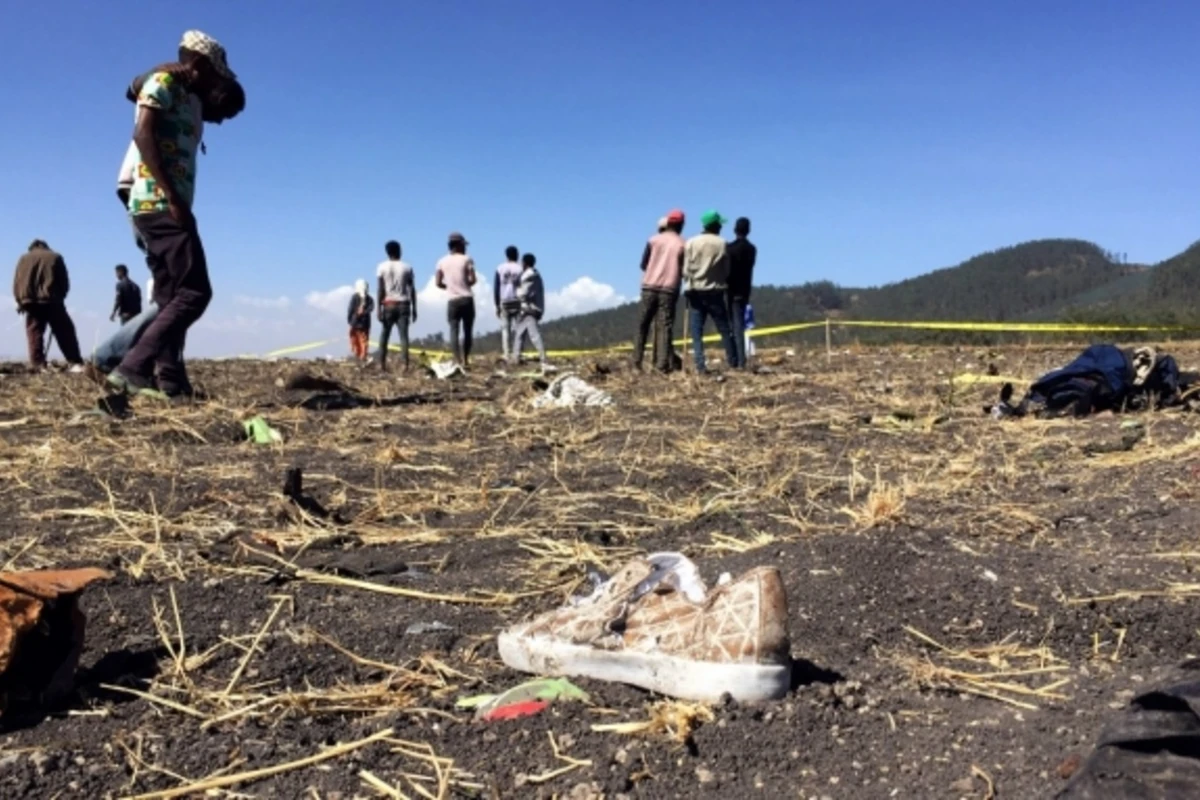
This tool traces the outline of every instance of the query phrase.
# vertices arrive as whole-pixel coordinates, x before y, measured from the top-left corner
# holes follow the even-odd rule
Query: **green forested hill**
[[[908,319],[1000,321],[1026,317],[1041,309],[1058,306],[1083,293],[1120,279],[1139,268],[1116,263],[1097,245],[1080,240],[1056,239],[1029,242],[979,255],[956,266],[937,270],[915,278],[861,292],[849,310],[853,316],[865,319],[904,320]]]

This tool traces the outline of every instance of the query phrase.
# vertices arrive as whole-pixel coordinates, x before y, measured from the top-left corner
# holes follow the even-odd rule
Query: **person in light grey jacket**
[[[686,294],[689,311],[694,360],[697,372],[703,374],[707,372],[702,338],[707,317],[711,317],[725,347],[727,365],[738,366],[737,352],[733,341],[726,300],[729,271],[729,264],[725,241],[720,235],[722,225],[727,220],[714,210],[705,213],[700,219],[704,231],[686,242],[683,271],[688,287]]]
[[[522,271],[517,287],[517,297],[520,303],[520,312],[514,332],[514,341],[510,355],[510,364],[520,364],[523,343],[526,335],[538,352],[540,363],[544,368],[547,364],[544,345],[540,332],[540,322],[545,310],[545,293],[543,280],[536,267],[536,257],[531,253],[526,253],[521,257]]]

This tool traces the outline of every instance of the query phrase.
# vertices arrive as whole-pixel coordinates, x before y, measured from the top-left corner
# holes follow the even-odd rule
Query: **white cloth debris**
[[[461,375],[465,374],[461,366],[453,361],[438,361],[430,364],[429,368],[436,379],[444,380],[457,375]]]
[[[544,393],[534,398],[531,402],[535,408],[567,408],[579,405],[588,406],[608,406],[613,404],[613,399],[610,394],[593,386],[576,375],[568,373],[555,378]]]

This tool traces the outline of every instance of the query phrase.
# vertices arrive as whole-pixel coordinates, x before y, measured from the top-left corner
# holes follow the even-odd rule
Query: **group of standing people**
[[[213,296],[204,253],[192,207],[204,123],[230,120],[244,109],[245,95],[227,61],[224,47],[201,31],[185,32],[176,60],[136,77],[125,94],[135,105],[135,126],[118,179],[117,194],[129,216],[136,244],[143,253],[152,278],[144,311],[139,291],[123,265],[117,266],[118,282],[112,317],[121,319],[121,331],[97,350],[92,363],[110,389],[130,394],[150,393],[186,398],[194,394],[182,357],[188,329],[202,316]],[[757,248],[749,241],[750,220],[738,218],[732,243],[720,237],[726,219],[714,210],[701,215],[701,233],[684,242],[685,213],[675,209],[660,221],[659,232],[648,241],[642,256],[641,312],[634,347],[634,364],[641,369],[647,338],[654,329],[655,366],[664,373],[674,369],[673,332],[678,297],[685,295],[696,370],[707,372],[702,338],[709,317],[722,337],[728,365],[743,369],[747,363],[746,324]],[[45,331],[48,327],[72,369],[84,369],[77,336],[65,303],[71,285],[64,260],[42,240],[35,240],[19,261],[13,282],[18,312],[25,315],[30,363],[37,369],[46,365]],[[382,325],[378,362],[386,370],[391,334],[396,329],[404,369],[409,368],[409,326],[417,321],[417,298],[413,268],[402,260],[401,244],[390,240],[385,246],[387,258],[377,269],[378,310],[366,281],[359,280],[347,311],[352,352],[357,359],[367,361],[372,313]],[[495,276],[492,296],[500,323],[503,354],[508,363],[518,363],[527,338],[547,363],[539,325],[545,309],[545,290],[534,255],[509,246]],[[455,363],[465,368],[470,360],[476,316],[474,288],[479,279],[464,236],[456,232],[448,236],[447,253],[436,264],[435,284],[448,295],[449,346]]]
[[[658,233],[649,239],[642,254],[641,307],[634,345],[633,360],[636,368],[642,369],[646,343],[652,332],[656,369],[667,374],[674,369],[673,329],[680,292],[685,295],[695,367],[700,374],[708,372],[702,338],[707,321],[710,317],[722,339],[728,365],[738,370],[747,367],[746,326],[753,317],[749,307],[757,249],[749,240],[750,219],[743,217],[735,221],[733,242],[725,242],[720,233],[728,220],[715,210],[705,211],[700,220],[703,232],[685,241],[682,235],[686,220],[685,212],[675,209],[660,221]]]
[[[134,130],[118,175],[117,196],[126,210],[136,246],[142,251],[152,277],[144,310],[140,291],[123,265],[117,265],[117,291],[111,318],[122,322],[119,331],[97,348],[91,360],[92,375],[113,390],[129,394],[149,393],[170,398],[187,398],[195,395],[182,358],[188,329],[201,317],[213,296],[206,260],[193,211],[198,153],[205,152],[202,136],[204,122],[219,124],[238,115],[245,107],[245,93],[228,64],[225,49],[214,38],[194,29],[183,34],[176,59],[135,77],[125,95],[135,106]],[[45,365],[44,331],[48,326],[72,369],[82,371],[84,366],[73,324],[64,306],[70,284],[64,260],[42,240],[35,240],[17,265],[13,293],[20,313],[25,314],[30,363],[37,369]]]
[[[546,364],[545,350],[540,333],[540,321],[545,310],[544,285],[532,253],[521,254],[516,246],[509,246],[505,252],[506,261],[497,268],[493,288],[496,313],[501,322],[501,335],[504,359],[511,364],[520,362],[523,342],[527,338],[538,351],[540,363]],[[447,239],[447,253],[437,263],[434,275],[435,285],[446,293],[450,352],[455,363],[464,368],[468,366],[473,345],[476,311],[474,290],[478,277],[473,258],[467,254],[468,242],[460,232],[452,232]],[[378,321],[381,325],[377,363],[386,372],[391,332],[396,329],[403,370],[408,371],[410,345],[409,326],[417,321],[417,294],[413,267],[401,260],[402,246],[394,240],[385,244],[386,259],[377,268]],[[347,311],[352,356],[364,364],[369,361],[369,336],[376,303],[365,280],[358,280]]]

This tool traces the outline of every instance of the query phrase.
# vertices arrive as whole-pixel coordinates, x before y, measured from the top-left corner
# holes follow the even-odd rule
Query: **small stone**
[[[629,760],[629,754],[623,747],[614,753],[613,760],[616,763],[623,766],[627,764]]]
[[[581,783],[576,785],[564,796],[564,800],[601,800],[604,796],[603,792],[598,784],[594,783]]]
[[[1066,780],[1070,779],[1079,769],[1082,764],[1082,759],[1079,754],[1073,753],[1066,758],[1057,768],[1057,773],[1061,779]]]
[[[695,772],[698,782],[703,785],[711,783],[716,779],[712,771],[702,766],[696,768]]]
[[[950,784],[949,788],[953,791],[959,794],[973,795],[975,791],[974,780],[972,777],[968,776]]]

